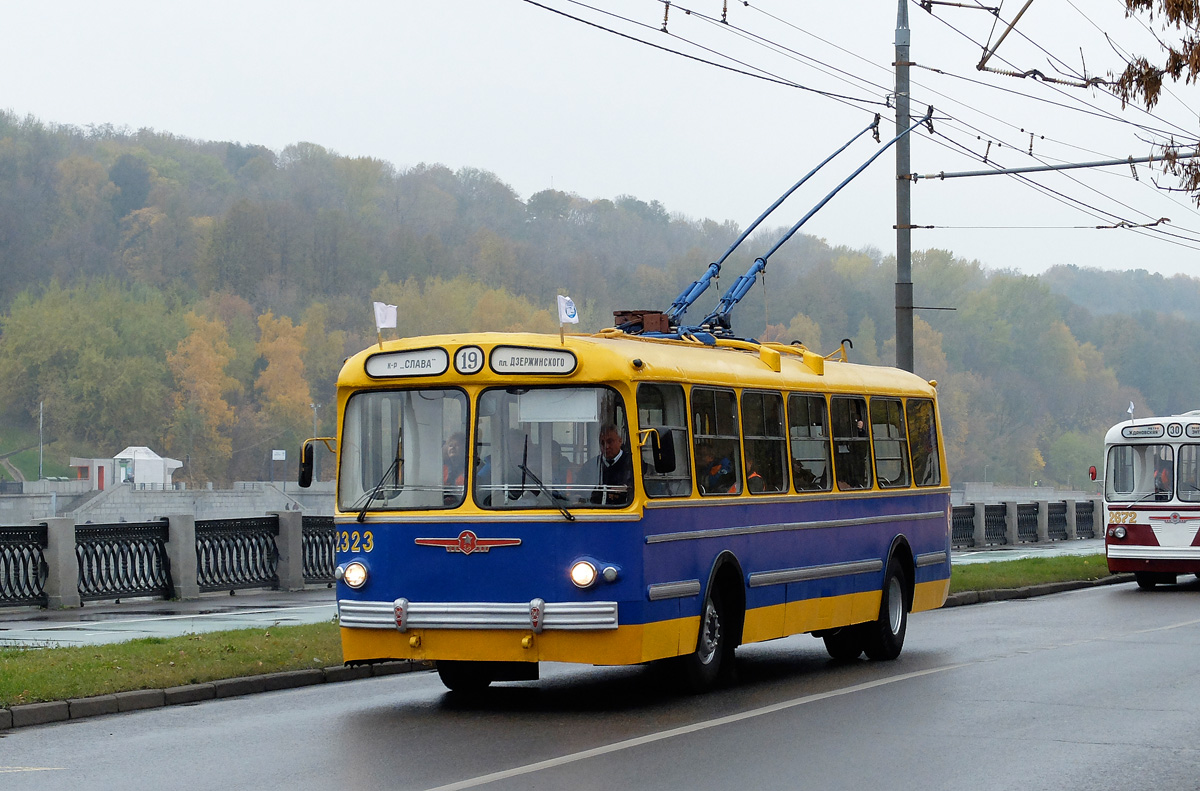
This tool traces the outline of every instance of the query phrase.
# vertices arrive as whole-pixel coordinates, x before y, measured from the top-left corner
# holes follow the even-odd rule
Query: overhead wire
[[[735,68],[653,43],[607,27],[531,0],[525,0],[527,3],[624,38],[696,61],[787,87],[800,88],[836,100],[853,107],[852,102],[879,104],[884,103],[866,100],[809,87],[705,46],[681,36],[671,33],[672,37],[694,47],[743,66],[750,71]],[[731,32],[771,51],[796,61],[812,64],[819,71],[836,79],[852,84],[846,77],[839,75],[846,75],[859,82],[886,91],[891,91],[887,87],[853,75],[841,69],[767,38],[740,28],[727,22],[721,22],[705,14],[680,7],[685,12],[711,24],[715,24],[727,29],[732,28]],[[1150,236],[1141,225],[1083,201],[1048,187],[1023,176],[1019,181],[1029,187],[1067,205],[1090,214],[1097,219],[1106,218],[1111,221],[1116,221],[1116,225],[1092,227],[1117,227]],[[873,66],[883,68],[868,59],[826,40],[774,15],[757,8],[746,2],[744,6],[817,39]],[[967,103],[923,86],[923,90],[928,90],[968,109],[1025,133],[1025,128],[1004,120],[973,107]],[[657,31],[660,29],[605,10],[596,8],[578,0],[565,0],[575,5],[622,20],[627,23]],[[940,132],[936,135],[948,141],[934,140],[937,144],[945,146],[951,143],[961,149],[960,154],[964,153],[977,161],[980,155]],[[1153,235],[1152,238],[1194,249],[1199,249],[1175,240],[1198,241],[1194,238],[1168,233],[1163,235]],[[1050,103],[1071,111],[1084,112],[1104,118],[1113,118],[1112,114],[1096,110],[1085,110],[1072,106],[1050,101]],[[989,87],[997,87],[992,85],[941,70],[931,70],[946,75]],[[1001,89],[1029,99],[1045,101],[1049,100],[1009,89]],[[974,130],[982,136],[986,133],[960,118],[951,119]],[[1117,201],[1123,208],[1146,217],[1152,215]],[[1080,150],[1091,151],[1082,147],[1050,139],[1062,145]],[[943,20],[939,20],[977,45],[971,38]],[[1153,133],[1159,131],[1147,126],[1124,121]],[[1008,148],[1024,152],[1021,147],[1009,143]],[[1048,157],[1035,157],[1033,159],[1044,163]],[[1099,192],[1089,186],[1076,181],[1080,186]],[[1163,238],[1163,236],[1175,237],[1173,239]],[[666,0],[655,0],[661,4]],[[1151,231],[1160,230],[1151,227]]]

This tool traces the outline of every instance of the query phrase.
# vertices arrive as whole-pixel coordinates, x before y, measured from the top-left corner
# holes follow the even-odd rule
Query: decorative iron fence
[[[195,524],[198,586],[201,591],[213,591],[268,587],[278,587],[278,563],[279,555],[276,539],[279,534],[278,516],[251,519],[197,520]]]
[[[1101,536],[1102,532],[1098,525],[1098,520],[1093,500],[1076,502],[1076,535],[1080,538],[1096,538]]]
[[[985,505],[985,539],[988,544],[1007,544],[1006,515],[1006,505],[1002,503]]]
[[[1036,542],[1038,538],[1038,503],[1021,503],[1017,505],[1017,532],[1018,540],[1024,542]]]
[[[47,605],[46,585],[48,570],[44,551],[47,545],[47,525],[37,526],[0,526],[0,605]]]
[[[1051,540],[1066,540],[1068,535],[1067,514],[1067,503],[1064,501],[1048,502],[1047,525],[1048,523],[1048,538]]]
[[[333,516],[302,516],[303,549],[303,575],[306,583],[333,582],[336,533]]]
[[[168,537],[168,521],[163,519],[156,522],[76,525],[75,530],[75,552],[78,563],[78,590],[81,600],[111,599],[126,596],[157,596],[169,598],[173,590],[166,548]]]
[[[974,517],[975,509],[974,505],[965,505],[952,507],[952,546],[974,546]]]

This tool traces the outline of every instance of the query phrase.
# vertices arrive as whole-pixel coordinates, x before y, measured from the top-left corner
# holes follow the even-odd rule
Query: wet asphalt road
[[[1143,592],[1129,583],[1031,599],[952,608],[912,617],[904,653],[897,662],[833,664],[813,637],[798,637],[740,649],[737,686],[699,697],[679,696],[662,668],[545,667],[541,682],[503,685],[473,703],[448,696],[434,674],[421,673],[344,683],[14,730],[0,737],[0,783],[7,791],[93,788],[280,789],[733,789],[1023,789],[1197,788],[1200,778],[1200,583]]]

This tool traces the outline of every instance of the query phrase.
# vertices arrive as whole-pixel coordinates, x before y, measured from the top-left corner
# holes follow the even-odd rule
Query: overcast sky
[[[790,185],[882,111],[885,141],[895,133],[890,108],[882,104],[891,88],[896,1],[729,0],[727,25],[720,24],[723,0],[689,0],[671,6],[665,34],[660,0],[542,0],[543,5],[655,45],[794,84],[780,85],[684,58],[519,0],[416,0],[321,2],[63,2],[43,0],[0,5],[5,44],[0,50],[1,107],[53,123],[147,128],[194,138],[261,144],[276,150],[296,141],[315,142],[340,154],[381,158],[402,169],[423,162],[490,170],[524,198],[549,186],[591,199],[632,195],[694,219],[734,220],[743,228]],[[913,69],[914,115],[934,104],[936,137],[923,130],[913,139],[914,172],[979,170],[983,155],[1005,167],[1147,156],[1155,129],[1195,142],[1199,88],[1175,86],[1151,116],[1132,107],[1124,110],[1102,90],[1057,86],[976,71],[984,43],[995,42],[1003,28],[988,11],[936,6],[932,15],[911,4],[912,51]],[[1185,196],[1155,189],[1175,182],[1140,164],[1136,180],[1127,166],[1031,177],[1062,196],[1043,195],[1010,175],[916,183],[912,223],[940,228],[914,231],[914,248],[940,247],[992,267],[1035,273],[1059,263],[1200,275],[1200,214]],[[1035,0],[992,59],[993,66],[1056,76],[1069,69],[1101,77],[1123,66],[1116,49],[1153,54],[1155,42],[1139,21],[1124,18],[1122,0]],[[895,157],[889,151],[803,228],[832,243],[895,252]],[[789,226],[878,148],[864,137],[784,205],[772,221]],[[1095,230],[1093,226],[1155,221],[1170,218],[1155,230]],[[1005,0],[999,16],[1010,21],[1025,2]],[[795,84],[854,98],[840,101]]]

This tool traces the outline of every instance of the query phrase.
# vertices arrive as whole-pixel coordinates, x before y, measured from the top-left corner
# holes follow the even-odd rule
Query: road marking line
[[[64,769],[60,767],[18,767],[0,766],[0,774],[7,773],[29,772],[48,771],[60,771]]]
[[[676,737],[735,723],[804,705],[967,666],[973,663],[962,663],[908,673],[781,702],[735,714],[695,723],[578,752],[429,789],[426,791],[460,791],[616,752]]]
[[[101,621],[83,621],[34,627],[30,629],[15,629],[11,631],[37,632],[76,629],[82,624],[101,630],[99,633],[115,630],[101,629],[103,626],[191,619],[231,617],[284,613],[300,610],[307,610],[328,608],[336,611],[336,604],[328,604],[244,610],[227,612],[186,614],[132,619]]]

